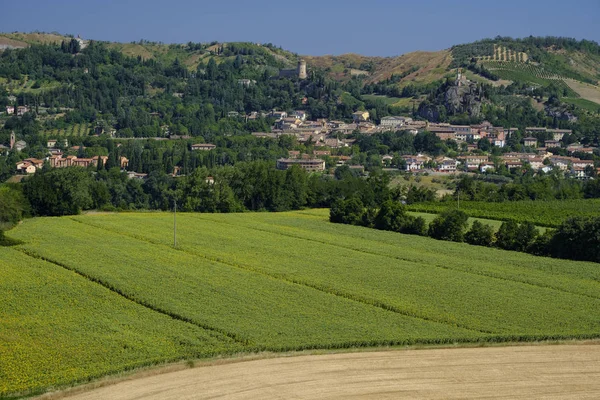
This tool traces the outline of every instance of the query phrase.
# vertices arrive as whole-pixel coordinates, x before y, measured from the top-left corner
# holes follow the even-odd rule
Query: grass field
[[[594,102],[583,98],[570,98],[564,97],[560,100],[563,101],[563,102],[573,104],[583,109],[593,112],[600,113],[600,104]]]
[[[503,202],[499,203],[464,201],[460,201],[460,209],[466,212],[470,217],[483,218],[501,221],[512,219],[518,222],[530,222],[539,226],[556,227],[569,217],[594,217],[600,215],[600,200],[594,199],[586,200],[527,201]],[[457,207],[456,202],[436,202],[432,203],[418,203],[408,206],[409,210],[416,212],[437,213]]]
[[[102,375],[164,361],[240,351],[322,349],[402,344],[529,340],[600,337],[600,270],[596,264],[541,258],[535,256],[327,222],[328,209],[283,213],[209,214],[178,214],[178,247],[172,248],[173,215],[166,213],[93,214],[70,217],[29,219],[7,234],[24,242],[11,248],[0,248],[0,302],[10,306],[0,308],[0,346],[0,395],[72,384]]]

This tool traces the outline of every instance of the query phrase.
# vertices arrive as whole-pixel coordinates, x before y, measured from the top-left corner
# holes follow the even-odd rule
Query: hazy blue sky
[[[203,1],[181,0],[164,1],[148,0],[107,0],[103,1],[31,0],[26,1],[0,0],[0,31],[54,31],[82,36],[87,39],[129,42],[144,39],[169,43],[220,41],[250,41],[264,43],[270,42],[297,53],[315,55],[353,52],[368,55],[397,55],[416,50],[439,50],[458,44],[498,35],[516,37],[553,35],[600,41],[600,0],[503,0],[489,1],[485,0],[453,2],[444,0],[397,1],[391,0],[339,0],[265,1],[219,0]]]

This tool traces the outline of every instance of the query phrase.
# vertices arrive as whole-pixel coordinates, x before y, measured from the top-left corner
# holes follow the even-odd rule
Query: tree
[[[364,207],[360,199],[354,197],[346,200],[340,199],[333,202],[330,211],[330,222],[357,225],[362,225],[364,211]]]
[[[468,221],[468,216],[465,212],[458,210],[448,210],[437,216],[430,224],[428,234],[435,239],[461,242],[463,241]]]
[[[490,246],[493,242],[494,237],[494,233],[493,229],[490,225],[484,224],[476,220],[472,224],[471,228],[465,235],[465,241],[470,244],[474,245],[485,246]]]
[[[551,254],[555,257],[577,260],[585,260],[589,261],[600,262],[600,217],[589,218],[579,217],[569,218],[560,225],[551,241],[550,248]]]
[[[509,220],[502,224],[496,235],[496,245],[500,248],[507,250],[519,251],[524,252],[532,245],[538,235],[537,227],[529,222],[519,224],[513,220]]]
[[[78,167],[54,169],[47,172],[39,172],[24,182],[23,191],[31,206],[31,210],[33,215],[59,216],[64,215],[79,214],[82,210],[88,209],[93,206],[93,202],[90,191],[92,179],[88,171]]]
[[[27,203],[19,186],[11,185],[0,185],[0,232],[1,232],[10,228],[19,222],[22,218],[27,207]]]

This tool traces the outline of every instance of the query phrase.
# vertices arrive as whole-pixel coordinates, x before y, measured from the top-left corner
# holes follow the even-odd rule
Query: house
[[[10,115],[15,113],[15,107],[13,106],[7,106],[6,109],[6,114],[9,114]]]
[[[238,84],[245,87],[249,87],[254,84],[256,84],[256,80],[244,79],[238,79]]]
[[[216,145],[212,144],[200,143],[202,144],[192,144],[191,146],[191,150],[195,151],[198,150],[207,151],[212,150],[216,148]]]
[[[278,111],[274,110],[268,115],[271,117],[276,119],[280,119],[285,118],[288,116],[287,112],[283,111]]]
[[[500,130],[493,133],[487,134],[487,138],[491,144],[497,147],[504,147],[506,142],[505,141],[506,136],[504,132]]]
[[[31,163],[27,161],[21,161],[17,163],[16,162],[16,167],[17,171],[23,174],[34,174],[37,170],[36,166]]]
[[[406,119],[405,117],[395,116],[388,116],[381,118],[379,126],[383,128],[397,128],[403,126],[405,123]]]
[[[495,169],[495,165],[493,163],[489,162],[485,162],[480,165],[479,169],[481,173],[485,173],[489,171],[493,171]]]
[[[18,106],[17,109],[17,116],[21,116],[28,112],[29,112],[29,108],[25,106]]]
[[[565,134],[572,134],[572,130],[566,129],[547,129],[547,132],[552,134],[555,141],[559,141],[563,138]]]
[[[562,146],[558,140],[547,140],[544,142],[546,148],[554,148]]]
[[[314,153],[315,156],[319,156],[320,157],[325,156],[329,156],[331,155],[331,151],[329,150],[315,150]]]
[[[537,145],[537,139],[534,137],[527,137],[523,139],[524,143],[524,146],[529,147],[536,147]]]
[[[428,161],[430,161],[430,159],[431,158],[420,155],[415,156],[409,155],[405,155],[400,157],[406,162],[406,168],[405,166],[406,171],[413,171],[423,169]]]
[[[57,143],[59,143],[59,140],[53,139],[49,139],[47,142],[47,146],[48,148],[52,148],[56,147]],[[68,141],[65,137],[65,139],[63,139],[61,143],[64,147],[68,147]]]
[[[486,155],[468,155],[464,156],[458,157],[459,161],[460,159],[466,167],[468,169],[477,170],[481,164],[486,163],[489,161],[488,156]]]
[[[472,133],[472,129],[470,126],[466,125],[450,125],[448,128],[453,131],[457,133],[467,134],[471,134]]]
[[[287,159],[283,158],[278,160],[276,165],[277,169],[284,170],[288,169],[294,165],[297,165],[307,171],[310,172],[325,171],[325,161],[320,159]]]
[[[523,167],[523,163],[520,161],[506,161],[506,163],[505,164],[508,169],[521,168]]]
[[[235,111],[229,111],[227,114],[228,118],[235,118],[239,117],[239,112]]]
[[[138,172],[129,171],[127,174],[130,179],[137,179],[144,180],[147,178],[148,174],[144,173],[136,173]]]
[[[459,163],[457,160],[450,158],[443,158],[437,165],[437,170],[441,172],[456,172]]]
[[[529,163],[532,169],[537,171],[538,170],[544,167],[544,162],[543,164],[544,159],[540,157],[535,157],[537,158],[531,158],[527,160]]]
[[[369,117],[370,116],[368,111],[357,111],[352,114],[353,121],[357,123],[359,122],[363,122],[368,121]]]
[[[307,116],[306,112],[301,110],[297,110],[293,112],[292,112],[291,116],[303,122],[306,120]]]

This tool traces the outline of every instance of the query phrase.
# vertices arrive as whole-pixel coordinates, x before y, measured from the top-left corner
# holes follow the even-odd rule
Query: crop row
[[[591,199],[587,200],[569,200],[501,202],[497,203],[489,202],[462,201],[459,208],[471,217],[491,219],[505,221],[510,219],[520,222],[530,222],[538,226],[557,227],[566,219],[570,217],[592,217],[600,215],[600,200]],[[408,206],[411,211],[435,213],[441,213],[447,209],[456,207],[455,203],[432,202],[434,203],[419,203]]]
[[[56,128],[43,131],[42,134],[49,138],[55,138],[65,136],[86,136],[89,134],[90,124],[73,124],[75,125],[70,125],[65,128]]]

